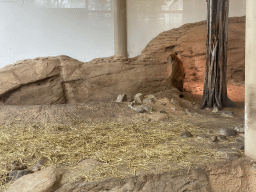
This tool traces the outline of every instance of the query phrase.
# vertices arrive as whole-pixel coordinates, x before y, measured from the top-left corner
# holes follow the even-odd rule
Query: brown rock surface
[[[70,104],[91,101],[114,101],[117,95],[125,93],[129,95],[135,95],[138,89],[144,92],[152,91],[154,92],[163,90],[170,73],[168,69],[169,64],[165,62],[160,63],[139,61],[131,62],[126,62],[122,60],[116,60],[112,58],[101,59],[97,59],[87,63],[83,63],[66,56],[59,56],[57,57],[50,57],[21,61],[21,63],[4,67],[0,72],[1,74],[0,99],[5,104],[25,105],[40,104]]]
[[[84,63],[66,56],[49,57],[30,59],[16,62],[15,64],[6,66],[0,70],[0,103],[15,105],[54,104],[70,104],[83,102],[100,101],[114,101],[118,95],[123,94],[134,95],[139,92],[144,94],[149,93],[153,93],[165,90],[168,86],[168,82],[171,72],[171,67],[167,60],[167,56],[171,53],[175,51],[179,53],[179,57],[184,61],[184,66],[186,70],[185,89],[189,90],[195,88],[192,86],[203,83],[206,48],[206,21],[196,23],[183,25],[182,27],[161,33],[149,43],[143,51],[141,55],[130,59],[125,59],[112,57],[97,59]],[[228,70],[228,80],[240,81],[244,81],[245,34],[245,17],[229,18]],[[202,92],[202,89],[197,92]]]
[[[66,178],[73,178],[77,176],[81,173],[85,173],[91,169],[100,166],[100,163],[95,160],[84,160],[85,163],[79,164],[85,167],[70,169],[73,171],[68,171],[61,167],[52,166],[39,172],[22,177],[13,183],[9,189],[5,192],[19,191],[22,192],[44,192],[49,191],[64,192],[77,191],[75,192],[83,191],[98,192],[103,191],[120,192],[124,191],[145,192],[154,192],[156,191],[161,192],[180,191],[217,192],[232,192],[236,191],[247,192],[252,192],[256,190],[255,179],[255,175],[256,171],[254,167],[255,163],[247,159],[242,159],[232,162],[227,162],[221,165],[217,164],[208,165],[208,167],[200,168],[195,168],[188,170],[182,170],[162,173],[153,171],[136,176],[127,176],[123,178],[107,178],[96,181],[87,181],[81,178],[71,182]]]
[[[58,187],[60,181],[63,173],[63,170],[55,168],[57,167],[55,166],[50,166],[44,170],[32,174],[26,175],[20,178],[13,183],[6,192],[18,192],[16,191],[23,192],[36,192],[34,191],[41,192],[45,192],[52,191]]]

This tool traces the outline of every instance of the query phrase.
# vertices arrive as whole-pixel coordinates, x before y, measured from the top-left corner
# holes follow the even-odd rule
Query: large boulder
[[[89,62],[84,63],[66,56],[48,57],[42,57],[20,61],[0,69],[0,104],[15,105],[29,105],[68,104],[97,101],[114,101],[118,95],[125,94],[133,96],[139,92],[145,94],[158,92],[170,88],[168,83],[171,73],[171,64],[167,62],[167,56],[174,52],[178,52],[179,56],[184,63],[186,74],[185,82],[198,81],[203,81],[206,52],[206,21],[196,23],[183,25],[182,27],[161,33],[149,43],[143,51],[141,55],[134,58],[128,59],[113,57],[95,59]],[[227,73],[228,80],[244,81],[245,33],[245,17],[229,18],[229,29],[228,62]]]
[[[88,63],[84,63],[66,56],[59,56],[55,57],[38,58],[21,61],[13,65],[6,66],[0,70],[0,101],[5,104],[17,105],[48,104],[68,104],[85,102],[90,101],[114,101],[118,95],[125,93],[129,95],[133,95],[140,91],[144,93],[153,92],[157,92],[166,89],[167,84],[167,80],[170,76],[170,64],[165,61],[157,63],[153,61],[141,61],[138,59],[134,61],[115,58],[96,59]]]
[[[196,191],[205,192],[216,191],[220,192],[241,191],[255,191],[256,187],[255,181],[256,175],[255,163],[248,159],[243,158],[232,162],[227,162],[211,164],[201,168],[192,168],[175,171],[157,171],[152,169],[148,171],[142,171],[137,175],[127,175],[121,178],[112,178],[108,177],[99,179],[94,181],[87,181],[87,179],[82,178],[82,175],[86,175],[89,171],[101,166],[101,163],[96,160],[90,159],[80,162],[77,167],[69,170],[62,166],[52,166],[40,171],[20,178],[13,183],[5,192],[39,192],[54,191],[58,192],[83,191],[97,192],[101,191],[118,192],[126,191],[143,192],[148,192],[185,191]]]
[[[149,42],[149,43],[143,51],[141,57],[145,59],[155,58],[153,60],[163,61],[166,57],[166,52],[177,52],[184,62],[184,66],[186,70],[186,78],[185,82],[194,81],[203,81],[204,77],[204,73],[206,58],[206,45],[207,29],[207,25],[206,21],[202,21],[196,23],[186,24],[178,28],[163,32]],[[245,80],[245,16],[241,17],[235,17],[229,18],[228,25],[228,47],[227,70],[227,79],[241,82]],[[193,78],[196,76],[196,79]]]

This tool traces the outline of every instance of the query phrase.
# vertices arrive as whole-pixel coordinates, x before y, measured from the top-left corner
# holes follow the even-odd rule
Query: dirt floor
[[[185,83],[185,89],[190,91],[181,93],[183,97],[180,99],[180,93],[176,90],[168,90],[164,92],[154,94],[158,100],[153,105],[153,113],[138,113],[130,109],[127,103],[85,103],[73,105],[39,106],[0,106],[0,121],[2,133],[11,134],[19,131],[12,123],[19,123],[32,124],[38,122],[42,124],[47,123],[71,124],[69,126],[79,125],[80,121],[97,123],[104,122],[120,122],[126,124],[143,121],[145,123],[140,124],[142,130],[150,126],[156,126],[159,122],[159,129],[167,132],[173,129],[171,123],[184,126],[179,130],[179,128],[175,129],[179,143],[168,147],[175,148],[193,146],[193,150],[205,150],[212,149],[215,151],[204,152],[205,161],[193,161],[198,158],[192,154],[186,155],[187,151],[181,151],[180,160],[176,160],[184,163],[182,165],[173,161],[168,163],[168,160],[158,159],[157,158],[148,163],[146,169],[136,168],[136,174],[151,172],[160,172],[162,168],[170,167],[178,169],[182,167],[187,167],[202,166],[210,162],[216,161],[224,161],[237,159],[243,157],[243,150],[241,150],[244,145],[244,134],[241,133],[233,137],[229,137],[225,140],[221,140],[216,142],[212,141],[214,136],[220,135],[219,128],[228,128],[243,127],[244,123],[244,84],[234,83],[228,85],[228,95],[231,100],[235,102],[236,107],[229,108],[225,108],[221,111],[213,113],[211,108],[202,110],[200,108],[202,97],[203,84],[193,84]],[[9,157],[1,160],[1,167],[17,159],[18,155],[13,155]],[[179,135],[185,131],[191,131],[193,138],[184,138],[180,139]],[[123,165],[118,169],[122,172],[127,172]],[[233,115],[223,115],[223,112],[227,112]],[[137,141],[142,145],[143,138]],[[65,129],[59,131],[65,132]]]

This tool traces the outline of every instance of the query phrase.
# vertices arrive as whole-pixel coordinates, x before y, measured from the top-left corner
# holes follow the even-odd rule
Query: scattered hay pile
[[[7,123],[0,126],[1,133],[0,138],[0,168],[1,183],[3,182],[8,171],[3,167],[16,159],[30,167],[42,156],[48,157],[50,161],[47,165],[59,164],[64,165],[72,165],[77,163],[86,158],[93,158],[105,163],[102,167],[92,171],[92,175],[79,175],[89,181],[107,176],[116,177],[121,177],[127,174],[136,174],[136,170],[143,169],[147,169],[147,165],[151,164],[158,168],[165,163],[173,163],[178,166],[165,165],[163,170],[172,170],[184,167],[189,167],[196,163],[200,163],[212,161],[218,159],[218,155],[214,149],[204,148],[199,149],[193,146],[191,142],[195,141],[202,146],[208,141],[204,140],[197,140],[196,137],[205,131],[194,126],[180,122],[135,122],[128,124],[110,122],[106,123],[89,123],[77,121],[67,124],[46,124],[43,126],[36,124],[27,125],[12,123]],[[132,171],[128,173],[123,173],[114,168],[118,165],[127,166]],[[195,136],[192,138],[182,138],[178,136],[184,131],[189,131]]]

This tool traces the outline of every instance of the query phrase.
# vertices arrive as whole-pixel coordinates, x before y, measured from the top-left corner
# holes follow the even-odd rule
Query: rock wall
[[[135,61],[116,58],[111,57],[103,59],[97,59],[87,63],[83,63],[67,56],[52,57],[40,58],[22,61],[16,64],[7,66],[0,70],[0,99],[2,103],[14,105],[53,104],[75,103],[97,101],[114,101],[118,95],[123,94],[133,95],[140,91],[144,93],[153,92],[157,92],[166,89],[167,85],[167,81],[171,72],[169,63],[165,62],[157,63],[153,61],[147,61],[136,59]]]
[[[243,192],[254,192],[256,188],[255,179],[256,171],[255,166],[255,162],[247,159],[243,159],[227,163],[211,165],[207,167],[201,168],[185,170],[173,171],[162,173],[161,172],[157,173],[152,172],[135,176],[128,176],[121,178],[110,178],[89,182],[84,179],[79,179],[74,182],[68,182],[70,177],[72,178],[80,173],[86,173],[94,167],[99,167],[100,163],[89,159],[81,162],[82,168],[78,167],[70,171],[67,171],[62,167],[51,166],[39,172],[24,176],[15,181],[6,192],[27,191],[35,191],[39,192],[50,191],[62,192],[79,191],[101,192],[105,191],[116,192],[128,191],[141,192],[169,192],[173,191],[178,192],[184,191],[207,192],[232,192],[236,191]]]
[[[42,57],[20,61],[0,69],[0,104],[15,105],[36,105],[67,104],[97,101],[114,101],[118,95],[125,93],[132,96],[139,92],[145,94],[158,92],[170,88],[168,81],[171,74],[171,66],[166,59],[169,54],[175,51],[179,53],[179,57],[183,60],[186,71],[186,77],[185,82],[198,81],[203,81],[206,50],[206,21],[196,23],[183,25],[182,27],[161,33],[149,43],[143,51],[141,55],[134,58],[128,59],[113,57],[95,59],[89,62],[84,63],[66,56],[48,57]],[[227,80],[244,81],[245,33],[245,17],[229,18],[228,70],[227,71]]]
[[[153,58],[156,60],[161,61],[165,60],[166,52],[172,52],[176,51],[180,56],[184,62],[186,73],[187,81],[203,81],[206,56],[206,46],[207,28],[206,21],[184,25],[179,28],[173,29],[169,31],[166,31],[160,34],[151,41],[142,52],[142,55],[138,57],[149,58]],[[245,16],[241,17],[235,17],[229,18],[228,29],[228,48],[227,71],[227,80],[241,81],[240,82],[245,80]]]

